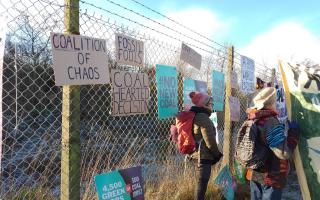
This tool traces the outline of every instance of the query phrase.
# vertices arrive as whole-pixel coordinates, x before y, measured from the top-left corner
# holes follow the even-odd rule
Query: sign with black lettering
[[[99,174],[94,177],[96,189],[98,194],[98,199],[101,200],[144,200],[143,182],[141,166],[124,169],[112,171],[108,173]]]
[[[112,116],[123,116],[139,114],[148,114],[148,105],[150,94],[148,76],[146,73],[137,73],[126,71],[122,71],[113,69],[111,70],[112,88]]]
[[[233,121],[238,122],[240,119],[240,102],[238,98],[231,96],[229,97],[230,111],[230,115],[231,121]]]
[[[182,43],[180,58],[182,60],[188,63],[199,70],[200,70],[201,66],[202,58],[202,56],[193,49],[186,45],[187,44]]]
[[[108,67],[108,57],[106,53],[107,49],[106,44],[106,40],[99,39],[93,38],[77,35],[69,35],[58,33],[51,33],[51,41],[53,60],[53,66],[55,77],[55,85],[59,86],[66,85],[78,85],[101,84],[106,84],[110,82],[109,72]]]
[[[160,119],[164,119],[166,118],[173,117],[177,114],[178,110],[178,85],[177,72],[176,68],[172,66],[160,65],[156,64],[156,78],[157,88],[158,110],[158,115]]]
[[[143,67],[144,63],[144,43],[141,41],[122,34],[116,34],[115,36],[116,56],[116,60],[119,64],[123,64],[141,67]]]
[[[240,90],[245,93],[253,93],[255,90],[255,64],[253,60],[245,56],[241,56],[241,83]]]

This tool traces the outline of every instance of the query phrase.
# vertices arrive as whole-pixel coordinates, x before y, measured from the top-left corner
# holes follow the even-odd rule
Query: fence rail
[[[196,33],[184,34],[182,26],[179,30],[174,26],[161,25],[151,18],[131,10],[126,9],[131,15],[138,14],[144,20],[136,21],[123,13],[113,11],[117,5],[101,7],[85,1],[80,1],[79,24],[80,34],[85,36],[106,39],[108,50],[109,68],[148,73],[150,91],[149,113],[145,115],[139,115],[119,117],[111,115],[111,84],[80,86],[80,122],[81,164],[81,199],[96,199],[93,178],[97,173],[135,165],[142,165],[145,183],[156,183],[168,163],[176,165],[178,169],[183,167],[183,157],[177,153],[173,143],[168,140],[168,134],[170,127],[174,122],[173,118],[165,120],[159,120],[157,116],[157,102],[155,72],[155,65],[159,63],[178,67],[178,84],[182,85],[183,79],[187,77],[205,81],[211,89],[211,70],[218,70],[226,73],[228,59],[227,48],[203,37],[199,37]],[[57,199],[61,197],[60,191],[61,185],[61,138],[63,126],[62,121],[62,100],[65,90],[55,85],[54,79],[50,41],[50,33],[55,32],[59,33],[64,32],[64,11],[66,7],[63,2],[46,0],[13,0],[0,3],[0,16],[8,16],[6,37],[2,71],[2,149],[0,198],[7,199],[33,199],[39,195],[44,199]],[[145,45],[145,54],[144,67],[138,68],[117,64],[115,60],[115,48],[114,39],[116,33],[121,33],[143,41]],[[180,59],[181,41],[200,51],[203,57],[201,71],[193,69]],[[252,96],[241,93],[238,89],[232,89],[232,95],[239,98],[241,105],[241,113],[240,122],[232,122],[231,127],[230,148],[232,153],[236,133],[241,123],[246,117],[245,111]],[[220,140],[223,140],[224,122],[224,112],[218,112],[218,131]],[[256,75],[266,79],[271,79],[271,72],[259,66],[256,70]],[[235,53],[233,69],[239,74],[241,70],[240,65],[239,54]],[[180,87],[178,96],[179,102],[179,109],[182,109],[183,98],[182,87]],[[108,0],[112,5],[117,3]]]

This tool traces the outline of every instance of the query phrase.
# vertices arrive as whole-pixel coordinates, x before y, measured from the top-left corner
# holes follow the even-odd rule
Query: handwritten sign
[[[112,116],[124,116],[138,114],[144,114],[148,113],[148,105],[150,94],[148,76],[146,73],[135,73],[126,71],[122,71],[113,69],[111,70],[112,88]]]
[[[108,173],[100,174],[95,177],[95,184],[98,195],[98,200],[112,200],[116,199],[127,200],[144,200],[143,186],[143,182],[141,168],[140,166],[136,167],[125,169],[113,171]]]
[[[116,56],[116,61],[121,64],[131,65],[141,67],[143,67],[144,61],[144,43],[141,41],[122,34],[116,34],[115,36]]]
[[[157,86],[158,108],[158,115],[160,119],[166,119],[164,118],[172,117],[176,115],[178,111],[178,95],[177,72],[175,67],[163,65],[156,65],[156,80]]]
[[[193,102],[192,104],[191,99],[189,96],[190,92],[195,91],[201,92],[203,93],[207,93],[207,83],[203,81],[195,80],[189,78],[185,78],[184,80],[183,87],[183,94],[184,108],[193,106]]]
[[[255,65],[253,60],[247,57],[243,56],[241,56],[241,83],[240,90],[245,93],[253,93],[255,90]]]
[[[238,86],[238,80],[237,73],[233,71],[232,70],[231,77],[231,88],[232,88],[236,89]]]
[[[55,83],[57,86],[66,85],[75,85],[98,84],[105,84],[110,82],[108,66],[108,58],[106,52],[106,41],[101,39],[92,38],[78,35],[68,35],[57,33],[51,33],[51,41],[53,60],[53,65],[55,77]]]
[[[212,87],[213,105],[213,109],[216,111],[223,111],[224,105],[224,91],[225,87],[224,78],[224,74],[221,72],[214,70],[212,73]]]
[[[230,109],[231,121],[236,121],[237,123],[240,119],[240,102],[238,98],[230,96],[229,99]]]
[[[180,58],[182,60],[188,63],[194,67],[200,70],[201,66],[202,56],[194,50],[185,44],[183,42],[182,44]]]

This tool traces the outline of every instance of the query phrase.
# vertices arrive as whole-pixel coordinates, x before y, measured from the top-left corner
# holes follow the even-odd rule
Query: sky
[[[136,0],[139,2],[167,16],[192,29],[223,45],[228,44],[234,45],[237,52],[252,58],[259,62],[271,67],[278,64],[278,59],[282,59],[294,62],[300,62],[306,59],[310,59],[315,62],[320,63],[320,14],[319,10],[320,4],[320,0],[308,0],[304,1],[298,0],[271,0],[267,1],[245,0],[240,1],[234,0],[163,0],[159,1],[151,0]],[[119,0],[115,2],[151,18],[164,24],[169,24],[166,19],[161,16],[146,9],[130,0]],[[121,14],[123,10],[106,0],[96,0],[95,5],[112,10]],[[137,16],[132,16],[128,17],[134,20]]]
[[[320,4],[320,0],[270,0],[266,1],[248,0],[134,0],[80,0],[80,7],[83,13],[85,10],[106,16],[120,24],[130,25],[129,20],[122,19],[118,16],[112,15],[104,10],[108,10],[144,25],[155,29],[180,39],[183,41],[189,39],[180,35],[172,30],[169,30],[128,10],[130,9],[153,20],[198,40],[213,45],[207,40],[183,28],[178,26],[162,16],[149,10],[133,1],[136,1],[161,13],[216,42],[223,45],[234,45],[236,51],[255,60],[256,62],[271,68],[276,67],[279,59],[295,62],[301,62],[306,59],[310,59],[316,63],[320,63],[320,14],[319,10]],[[158,35],[158,40],[168,42],[179,46],[178,40],[168,40],[168,38],[162,35]],[[141,26],[134,23],[131,23],[135,30],[141,30]],[[29,0],[26,2],[47,2],[52,0]],[[152,30],[148,30],[146,34],[151,35]],[[63,0],[57,0],[58,3],[63,4]],[[102,10],[89,5],[93,4]],[[0,8],[7,7],[1,4]],[[201,49],[195,49],[201,53]],[[121,6],[127,8],[127,10],[120,7]],[[11,0],[14,2],[21,0]]]

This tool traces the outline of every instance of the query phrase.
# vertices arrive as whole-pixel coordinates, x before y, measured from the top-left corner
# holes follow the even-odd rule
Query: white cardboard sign
[[[150,94],[148,76],[146,73],[137,73],[126,71],[122,71],[113,69],[111,70],[112,88],[112,116],[123,116],[141,114],[148,114],[148,105]]]
[[[200,70],[201,66],[202,58],[202,56],[193,49],[190,47],[183,43],[182,44],[180,58],[182,60],[188,63],[199,70]]]
[[[94,38],[87,37],[78,35],[69,35],[58,33],[51,33],[51,41],[53,60],[53,66],[55,77],[55,85],[59,86],[66,85],[77,85],[100,84],[106,84],[110,82],[109,72],[108,67],[108,59],[106,45],[106,40]]]
[[[116,60],[119,64],[123,64],[141,67],[143,67],[144,63],[144,45],[143,41],[138,40],[122,34],[116,34],[115,36],[116,56]]]
[[[243,56],[241,56],[241,84],[240,88],[242,92],[247,93],[253,93],[255,89],[255,64],[253,60],[247,57]]]

